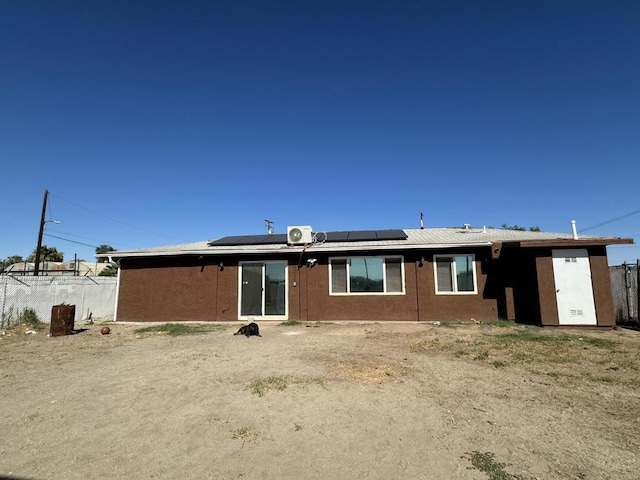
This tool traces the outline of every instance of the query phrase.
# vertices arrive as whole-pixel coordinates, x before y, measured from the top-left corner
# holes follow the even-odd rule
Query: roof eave
[[[609,245],[634,244],[633,238],[590,238],[588,239],[564,239],[542,240],[528,240],[508,242],[502,242],[503,247],[517,247],[521,248],[544,247],[561,247],[584,246],[605,246]]]
[[[217,250],[204,249],[173,251],[136,251],[115,253],[111,255],[102,254],[96,256],[101,257],[109,257],[113,259],[130,258],[178,256],[201,255],[212,255],[216,256],[229,255],[267,255],[290,254],[311,253],[315,252],[322,253],[335,253],[355,251],[379,251],[402,250],[426,250],[456,248],[490,247],[492,242],[466,242],[468,243],[417,244],[370,245],[358,246],[353,245],[349,246],[336,246],[290,247],[275,249],[215,249]]]

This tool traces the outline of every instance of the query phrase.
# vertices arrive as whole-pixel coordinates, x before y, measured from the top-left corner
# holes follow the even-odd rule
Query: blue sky
[[[640,3],[636,1],[346,1],[45,1],[15,0],[0,4],[0,158],[3,174],[0,258],[29,255],[35,248],[45,188],[51,192],[47,217],[62,223],[48,223],[43,243],[64,252],[66,261],[78,257],[92,260],[97,244],[129,249],[213,239],[228,235],[266,233],[264,219],[274,220],[276,233],[286,232],[287,225],[311,225],[318,231],[419,227],[420,212],[424,212],[426,226],[499,226],[505,223],[569,233],[572,218],[583,233],[640,238]],[[639,245],[609,247],[611,265],[640,258]]]

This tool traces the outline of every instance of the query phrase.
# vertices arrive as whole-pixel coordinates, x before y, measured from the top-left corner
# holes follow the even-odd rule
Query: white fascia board
[[[400,245],[381,245],[377,246],[373,245],[362,246],[357,248],[346,246],[318,248],[307,248],[306,252],[329,252],[362,251],[373,250],[371,251],[388,250],[422,250],[437,249],[458,248],[481,247],[490,247],[493,242],[475,242],[471,243],[439,244],[422,244]]]
[[[353,246],[338,246],[332,247],[328,246],[316,247],[293,247],[277,249],[249,249],[245,250],[231,249],[200,250],[165,251],[143,252],[125,252],[121,255],[111,255],[115,258],[144,257],[183,256],[192,255],[210,256],[235,255],[270,255],[298,253],[311,253],[315,252],[322,253],[344,252],[355,251],[359,252],[366,251],[397,250],[422,250],[483,247],[490,247],[493,242],[470,242],[468,243],[442,244],[380,245]]]

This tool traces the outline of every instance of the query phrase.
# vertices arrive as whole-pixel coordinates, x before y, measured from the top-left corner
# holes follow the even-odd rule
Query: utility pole
[[[269,235],[271,235],[274,233],[274,229],[273,224],[275,223],[271,220],[266,219],[263,221],[265,221],[267,229]]]
[[[39,276],[39,265],[41,252],[43,232],[45,223],[46,208],[49,192],[45,189],[44,196],[40,225],[37,245],[35,257],[34,276]]]

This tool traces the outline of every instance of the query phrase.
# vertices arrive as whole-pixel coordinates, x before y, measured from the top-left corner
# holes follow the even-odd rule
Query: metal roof
[[[234,244],[227,242],[218,245],[216,241],[203,241],[177,245],[173,245],[124,251],[119,251],[96,255],[98,257],[111,257],[115,258],[160,256],[201,255],[261,254],[270,255],[306,252],[339,252],[377,250],[412,249],[424,249],[489,246],[495,243],[538,242],[552,243],[557,242],[565,245],[573,240],[577,245],[589,241],[593,244],[607,245],[617,243],[633,243],[632,239],[622,239],[614,237],[580,236],[578,241],[574,240],[571,233],[536,232],[489,228],[446,228],[402,229],[407,238],[381,239],[355,241],[351,240],[316,243],[305,246],[291,246],[286,244],[286,234],[281,243],[266,243],[263,234],[254,237],[262,240],[254,243],[247,240]],[[233,239],[248,239],[254,236],[237,236]]]

